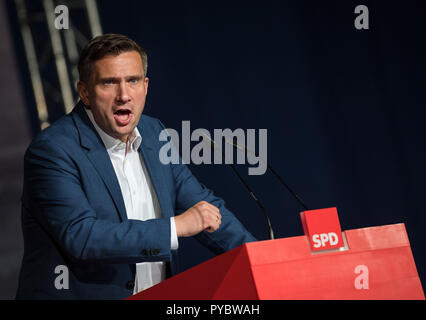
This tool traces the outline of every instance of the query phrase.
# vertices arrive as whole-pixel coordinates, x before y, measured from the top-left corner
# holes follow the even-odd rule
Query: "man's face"
[[[92,111],[95,121],[101,129],[111,136],[125,142],[133,131],[139,121],[141,115],[144,108],[148,85],[148,78],[145,76],[142,63],[142,59],[139,53],[135,51],[125,52],[117,56],[112,55],[108,55],[97,61],[93,65],[93,72],[87,84],[80,81],[78,84],[78,89],[81,100]]]

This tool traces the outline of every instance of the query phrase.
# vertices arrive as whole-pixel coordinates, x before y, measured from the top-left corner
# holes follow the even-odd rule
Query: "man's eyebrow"
[[[98,79],[99,82],[112,81],[118,81],[121,79],[117,77],[102,77]]]
[[[97,80],[100,82],[110,81],[115,82],[119,82],[121,78],[117,77],[102,77]],[[125,79],[125,80],[134,79],[139,80],[143,79],[143,75],[139,74],[137,74],[135,75],[126,76]]]
[[[143,79],[143,75],[139,74],[135,75],[132,75],[124,78],[129,79],[136,79],[138,80]]]

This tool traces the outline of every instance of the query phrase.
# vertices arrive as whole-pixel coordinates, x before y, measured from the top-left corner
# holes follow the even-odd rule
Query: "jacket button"
[[[160,251],[159,249],[154,249],[152,252],[153,255],[158,255]]]
[[[140,252],[144,255],[148,255],[148,253],[146,249],[144,249]]]
[[[129,281],[126,283],[126,287],[128,290],[132,290],[134,289],[134,285],[135,285],[134,281]]]

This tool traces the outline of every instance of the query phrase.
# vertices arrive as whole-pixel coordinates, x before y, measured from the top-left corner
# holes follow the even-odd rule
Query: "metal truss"
[[[79,52],[92,37],[102,34],[102,30],[97,7],[96,0],[70,0],[66,1],[44,0],[14,0],[17,14],[29,72],[40,125],[40,129],[44,129],[53,121],[61,115],[70,112],[78,99],[78,95],[76,91],[76,84],[78,80],[78,72],[77,68]],[[57,29],[54,22],[59,14],[55,14],[55,7],[64,4],[68,9],[69,29]]]

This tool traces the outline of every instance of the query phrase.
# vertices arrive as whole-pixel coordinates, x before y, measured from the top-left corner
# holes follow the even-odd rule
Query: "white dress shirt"
[[[140,133],[136,127],[125,144],[120,140],[112,137],[105,133],[96,123],[91,110],[85,109],[90,119],[101,138],[108,152],[118,180],[122,194],[128,219],[141,220],[143,221],[148,219],[161,218],[162,215],[160,206],[151,182],[142,157],[138,150],[142,140]],[[136,264],[136,272],[134,294],[139,292],[159,283],[165,279],[166,264],[160,261],[158,262],[145,262]],[[178,242],[174,218],[171,218],[171,249],[175,251],[178,247]]]

